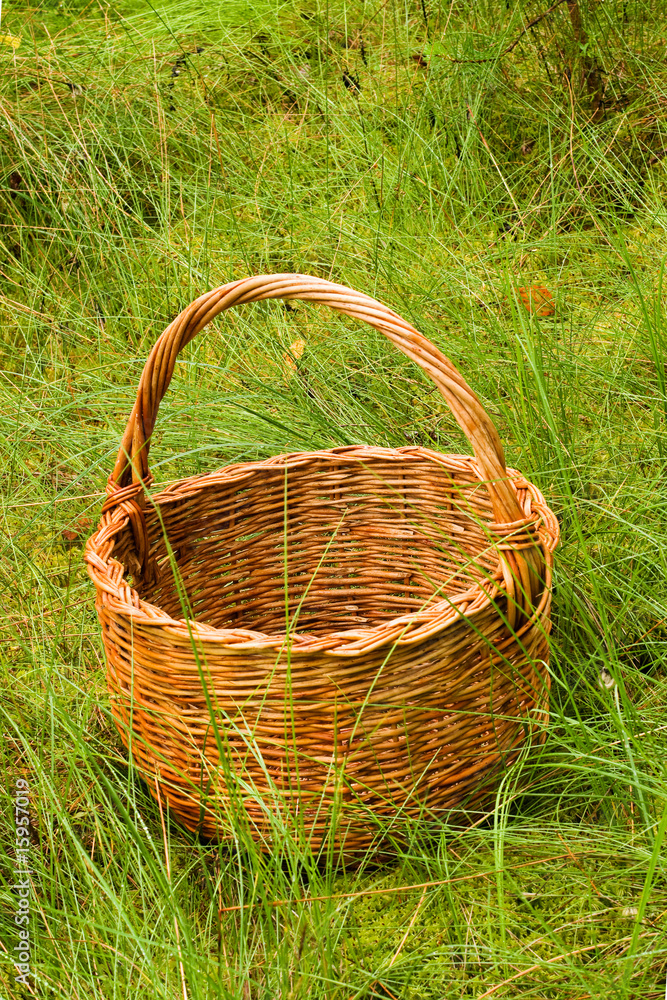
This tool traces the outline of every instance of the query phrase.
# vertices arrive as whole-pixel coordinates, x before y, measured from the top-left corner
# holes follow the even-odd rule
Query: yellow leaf
[[[284,354],[283,359],[286,366],[293,371],[296,371],[296,364],[294,359],[298,360],[302,355],[306,345],[304,339],[299,338],[291,344],[289,350],[291,354]]]
[[[293,342],[290,346],[290,352],[294,358],[299,359],[302,355],[304,351],[306,345],[303,339],[299,338]]]
[[[0,35],[0,43],[10,47],[14,49],[18,48],[21,42],[20,38],[8,34],[6,35]]]

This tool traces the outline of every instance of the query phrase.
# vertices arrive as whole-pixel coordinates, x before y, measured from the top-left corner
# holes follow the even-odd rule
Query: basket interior
[[[219,476],[187,481],[154,498],[161,514],[147,510],[152,548],[159,570],[156,585],[141,590],[139,595],[177,620],[189,616],[216,628],[245,628],[269,634],[285,634],[287,613],[292,630],[317,636],[333,631],[373,626],[460,593],[497,572],[498,560],[485,527],[493,521],[488,491],[454,460],[451,470],[431,460],[338,460],[316,457],[295,467],[274,465],[257,468],[239,481]],[[163,537],[166,530],[181,586],[176,586],[173,564]],[[187,594],[187,610],[178,592]]]

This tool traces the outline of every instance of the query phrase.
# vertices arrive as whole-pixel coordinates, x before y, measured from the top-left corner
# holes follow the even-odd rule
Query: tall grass
[[[665,326],[665,4],[635,0],[578,4],[588,42],[576,40],[567,3],[523,30],[549,3],[342,2],[115,5],[64,2],[4,7],[0,45],[0,270],[2,509],[0,669],[2,673],[2,986],[5,995],[74,998],[477,997],[636,1000],[664,996],[667,966],[666,733],[667,544]],[[510,770],[485,818],[470,827],[447,823],[347,872],[314,860],[295,842],[266,857],[248,841],[224,846],[200,842],[171,821],[129,764],[109,715],[94,601],[80,561],[148,350],[167,322],[201,291],[244,274],[294,270],[319,274],[374,294],[404,314],[453,359],[493,413],[512,464],[541,487],[562,523],[554,598],[552,715],[547,743]],[[466,450],[442,402],[413,366],[372,332],[300,304],[288,310],[274,303],[227,315],[180,359],[152,444],[152,467],[158,482],[269,454],[359,442]],[[14,980],[13,789],[18,776],[30,783],[34,979],[26,989]],[[555,313],[541,318],[527,311],[517,289],[543,284],[555,295]],[[594,59],[605,85],[600,115],[586,82],[586,60]],[[306,350],[289,365],[284,358],[299,339]]]

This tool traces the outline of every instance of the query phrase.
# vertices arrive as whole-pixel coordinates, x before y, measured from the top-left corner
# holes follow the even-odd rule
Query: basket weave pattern
[[[540,492],[516,471],[506,469],[501,442],[480,402],[451,363],[415,329],[378,301],[331,282],[300,275],[270,275],[234,282],[201,296],[168,327],[150,353],[107,491],[99,528],[88,542],[85,556],[96,591],[108,667],[108,686],[119,732],[149,784],[189,829],[224,838],[241,814],[258,841],[269,844],[283,825],[298,830],[315,849],[328,837],[348,854],[368,848],[379,820],[442,816],[447,809],[477,801],[491,790],[501,768],[515,758],[527,737],[540,738],[548,713],[548,644],[552,555],[558,536],[558,525]],[[382,332],[436,382],[473,448],[474,456],[445,455],[420,447],[389,449],[359,445],[235,465],[152,492],[148,460],[151,433],[179,353],[216,315],[233,306],[271,298],[311,300],[366,322]]]

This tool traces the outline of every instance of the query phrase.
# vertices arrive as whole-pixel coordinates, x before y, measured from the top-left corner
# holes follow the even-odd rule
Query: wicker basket
[[[287,830],[317,850],[324,843],[349,855],[368,849],[378,830],[405,820],[440,818],[454,807],[472,805],[488,795],[528,739],[540,740],[548,717],[549,676],[547,671],[551,568],[559,527],[538,489],[505,465],[502,446],[490,418],[454,366],[412,326],[378,301],[328,281],[294,273],[238,280],[199,297],[162,334],[147,360],[107,492],[99,527],[88,543],[85,556],[97,593],[113,712],[123,740],[151,789],[189,829],[223,839],[242,829],[270,849]],[[445,455],[420,447],[392,449],[357,445],[236,465],[150,493],[149,440],[179,352],[217,315],[235,305],[269,299],[302,299],[327,306],[379,329],[434,380],[474,449],[474,456]]]

